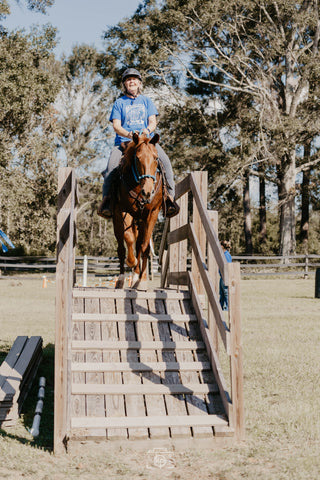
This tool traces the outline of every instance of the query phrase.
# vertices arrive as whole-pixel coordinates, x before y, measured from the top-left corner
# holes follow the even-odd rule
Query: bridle
[[[152,178],[155,185],[156,179],[156,175],[147,174],[141,175],[139,173],[137,167],[137,158],[136,151],[135,151],[131,169],[132,169],[133,176],[136,183],[139,184],[142,182],[140,181],[146,178]],[[159,158],[157,158],[157,163],[158,165]]]

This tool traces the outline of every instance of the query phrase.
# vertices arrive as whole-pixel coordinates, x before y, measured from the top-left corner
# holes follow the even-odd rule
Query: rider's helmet
[[[122,76],[122,83],[124,83],[127,77],[137,77],[141,82],[142,80],[142,79],[141,75],[138,70],[137,70],[134,68],[127,68],[124,72]]]

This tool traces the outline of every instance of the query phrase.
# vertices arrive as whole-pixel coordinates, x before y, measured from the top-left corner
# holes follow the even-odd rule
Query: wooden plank
[[[165,223],[163,230],[161,241],[159,249],[159,260],[158,258],[159,265],[162,265],[162,261],[164,252],[165,252],[166,244],[167,232],[169,231],[170,219],[168,218],[166,218]]]
[[[72,417],[79,416],[81,417],[86,415],[86,400],[84,395],[77,395],[79,396],[71,395],[71,411],[70,413]],[[72,327],[72,340],[84,340],[85,337],[84,332],[84,322],[73,322]],[[82,313],[84,310],[84,300],[81,298],[73,298],[73,312]],[[71,379],[72,383],[85,383],[85,372],[71,372]],[[85,351],[78,351],[76,352],[72,352],[71,355],[72,362],[79,362],[83,363],[85,360]]]
[[[177,199],[186,194],[190,189],[191,188],[190,183],[190,174],[189,174],[175,186],[175,196]]]
[[[42,342],[42,338],[39,336],[32,336],[25,342],[22,349],[19,349],[19,354],[15,362],[12,362],[13,356],[11,356],[10,364],[11,363],[15,364],[10,370],[6,368],[6,375],[0,391],[0,402],[7,401],[17,402],[20,392],[23,388],[24,384],[27,383],[33,369],[37,367],[39,357],[41,360]],[[15,349],[15,355],[17,355],[17,349]]]
[[[75,170],[69,168],[59,168],[58,179],[58,203],[57,226],[57,256],[56,279],[56,318],[55,341],[55,372],[54,401],[54,451],[57,453],[64,451],[64,443],[69,427],[69,406],[70,408],[68,385],[69,374],[68,369],[68,344],[71,334],[72,290],[74,275],[74,242],[75,212],[74,208],[75,202]]]
[[[140,389],[142,385],[140,375],[134,372],[122,372],[124,388],[126,412],[128,417],[140,417],[145,415],[145,407],[143,395],[141,393]],[[126,346],[121,346],[121,344],[137,344],[136,339],[136,335],[134,322],[120,322],[118,325],[121,355],[121,361],[132,362],[136,363],[139,359],[138,348],[128,350]],[[122,299],[116,299],[117,313],[133,313],[131,299],[127,298]],[[128,428],[128,435],[129,439],[144,439],[148,438],[148,430],[145,428]],[[131,395],[127,395],[127,388],[138,388],[138,393]]]
[[[90,322],[88,321],[97,322],[124,322],[128,321],[135,322],[150,322],[150,314],[139,314],[141,313],[130,314],[94,313],[73,313],[72,318],[73,322]],[[152,321],[161,322],[181,322],[190,321],[197,322],[197,318],[196,315],[188,314],[176,314],[172,315],[164,314],[152,314]],[[107,299],[101,299],[104,300],[109,300]]]
[[[10,350],[6,356],[4,360],[0,366],[0,374],[4,377],[9,374],[11,373],[11,369],[13,368],[19,357],[28,339],[28,336],[18,336],[15,340]],[[0,382],[0,387],[1,385],[1,380]]]
[[[217,235],[212,227],[210,219],[208,215],[206,206],[199,192],[197,187],[197,183],[193,173],[191,173],[190,178],[190,184],[194,199],[201,218],[202,224],[208,241],[213,251],[218,264],[219,268],[222,273],[223,278],[225,285],[228,285],[228,276],[227,263],[219,241]]]
[[[240,304],[241,300],[240,291],[240,265],[237,261],[232,263],[228,263],[229,275],[229,317],[231,336],[231,353],[230,357],[231,369],[231,384],[233,411],[232,425],[235,431],[235,436],[238,441],[245,440],[244,400],[243,385],[243,359],[241,333],[241,325]]]
[[[124,395],[113,396],[105,395],[106,415],[108,417],[112,417],[125,416],[125,404]],[[118,335],[117,322],[115,321],[102,322],[102,340],[115,341],[115,343],[119,340]],[[95,371],[104,371],[104,383],[107,385],[122,384],[122,378],[121,371],[115,368],[107,370],[101,370],[97,367]],[[108,365],[121,366],[120,351],[117,349],[113,351],[103,351],[103,361],[108,363]],[[105,317],[107,312],[113,316],[118,315],[114,313],[116,306],[114,298],[100,298],[101,308],[101,314]],[[128,436],[128,432],[126,428],[117,429],[109,428],[107,430],[107,439],[126,439]]]
[[[124,289],[94,288],[95,289],[87,288],[83,288],[79,287],[73,289],[73,297],[92,298],[134,299],[138,298],[145,299],[160,299],[175,298],[177,299],[190,298],[190,294],[187,290],[178,292],[174,290],[166,289],[152,290],[146,291],[130,289]]]
[[[31,336],[27,341],[17,361],[14,366],[14,371],[16,376],[18,374],[21,378],[25,375],[27,370],[35,355],[37,355],[37,351],[42,348],[42,338],[39,336]]]
[[[167,283],[166,281],[169,268],[170,258],[169,251],[167,250],[165,251],[164,252],[164,261],[162,265],[161,272],[161,277],[160,284],[161,288],[163,288],[165,287]]]
[[[112,362],[90,363],[82,361],[74,361],[71,366],[71,371],[74,372],[99,371],[106,372],[118,372],[131,371],[150,372],[154,371],[158,372],[173,371],[171,372],[188,371],[196,371],[198,372],[207,370],[211,370],[211,366],[210,362],[206,361],[178,362],[118,362]],[[115,352],[104,352],[113,354]],[[109,382],[112,383],[120,383],[118,382]],[[84,383],[83,381],[78,383]]]
[[[205,259],[206,241],[206,236],[204,233],[204,231],[201,208],[198,209],[198,205],[194,197],[193,202],[193,219],[194,233],[198,243],[201,253]],[[208,173],[204,172],[197,171],[192,174],[193,187],[197,190],[195,191],[204,204],[208,203],[207,202],[207,195]],[[193,248],[192,250],[192,258],[191,269],[197,290],[198,294],[204,294],[205,290],[204,286],[201,280],[201,276],[199,271],[199,267],[198,263],[195,258],[195,253]]]
[[[105,417],[105,396],[96,392],[92,386],[94,384],[98,384],[99,386],[103,386],[104,379],[103,372],[95,372],[86,372],[86,383],[88,387],[86,398],[86,413],[88,417],[94,416],[95,417]],[[87,321],[84,326],[85,332],[85,341],[93,343],[98,342],[102,340],[101,333],[101,324],[98,322],[93,322]],[[85,313],[92,314],[99,313],[100,307],[99,298],[85,298]],[[86,351],[86,360],[89,362],[95,362],[99,363],[103,360],[102,351],[94,348]],[[98,427],[94,435],[98,438],[105,436],[106,438],[106,429]]]
[[[169,272],[167,276],[167,283],[170,285],[179,286],[183,286],[188,285],[188,272],[182,272],[178,271],[180,272]]]
[[[154,335],[151,320],[153,316],[149,314],[148,301],[144,299],[137,299],[132,301],[133,312],[141,315],[145,313],[149,315],[149,322],[144,324],[138,323],[136,325],[137,339],[143,341],[149,341],[153,342]],[[146,412],[147,416],[166,416],[166,410],[163,395],[153,395],[145,394]],[[148,385],[153,388],[157,385],[161,384],[161,379],[160,372],[152,371],[147,371],[142,373],[141,377],[144,386]],[[151,439],[158,438],[169,438],[169,432],[168,428],[163,427],[159,428],[150,428],[149,434]],[[143,365],[144,362],[156,362],[157,358],[156,349],[146,351],[140,351],[140,361]]]
[[[204,397],[205,396],[188,394],[185,396],[187,412],[191,415],[202,415],[208,413]],[[189,335],[185,324],[183,327],[182,325],[170,324],[170,328],[173,341],[189,342]],[[188,384],[199,384],[199,377],[197,373],[193,371],[185,371],[180,373],[181,382],[185,385]],[[176,354],[177,361],[186,362],[191,362],[193,359],[193,353],[189,350],[178,350]],[[172,314],[180,312],[182,308],[186,308],[179,301],[167,300],[167,311]],[[194,437],[201,437],[210,435],[214,435],[211,427],[195,427],[192,429]]]
[[[216,294],[219,295],[219,271],[217,263],[215,259],[213,251],[209,242],[208,244],[207,252],[208,264],[208,273],[213,283]],[[213,340],[214,347],[218,356],[219,353],[219,344],[218,329],[214,314],[211,305],[209,301],[208,308],[208,324],[209,330]],[[218,211],[207,211],[208,215],[212,224],[213,228],[218,237]]]
[[[180,394],[173,394],[164,396],[167,414],[172,416],[179,415],[187,415],[187,413],[184,396]],[[160,340],[166,342],[171,339],[169,324],[160,322],[154,327],[154,337],[156,341]],[[180,376],[178,371],[166,371],[161,373],[161,380],[163,385],[181,385]],[[189,437],[191,436],[191,429],[184,426],[170,426],[170,433],[172,438]],[[162,300],[157,299],[153,300],[148,300],[149,308],[150,313],[166,313],[166,303]],[[175,355],[175,351],[168,351],[158,350],[157,352],[158,360],[167,363],[176,361]]]
[[[71,384],[71,390],[72,394],[81,394],[99,396],[104,394],[107,395],[121,395],[125,394],[126,396],[139,395],[163,395],[172,394],[176,395],[179,394],[184,395],[216,393],[219,391],[216,383],[212,384],[202,384],[198,383],[192,384],[143,384],[135,382],[137,383],[130,383],[110,385],[96,383],[76,384]],[[136,377],[140,380],[140,376],[132,374],[131,372],[124,372],[128,375],[132,375],[132,378]]]
[[[149,428],[162,426],[173,427],[211,426],[219,426],[228,427],[228,422],[223,417],[216,415],[208,415],[204,416],[200,415],[195,415],[173,416],[169,415],[165,417],[161,416],[155,417],[146,416],[136,417],[129,417],[107,418],[102,419],[93,417],[91,418],[86,417],[82,418],[72,418],[72,427],[77,428],[93,428],[99,425],[103,425],[107,428],[111,427],[122,426],[128,428],[143,426]]]
[[[94,349],[113,350],[118,347],[121,350],[134,350],[138,351],[145,350],[150,350],[154,349],[159,350],[173,350],[186,349],[191,350],[204,349],[205,347],[204,342],[200,341],[178,342],[174,342],[170,341],[166,342],[156,341],[157,342],[144,341],[140,342],[135,340],[122,340],[116,343],[111,341],[89,341],[72,341],[72,349],[77,350],[90,350]],[[121,322],[118,326],[124,325],[128,325],[130,322],[125,323]]]
[[[199,325],[202,337],[206,345],[206,349],[211,363],[213,372],[220,392],[221,397],[224,407],[229,419],[232,415],[232,405],[227,391],[227,387],[220,364],[220,363],[214,348],[213,341],[209,333],[208,328],[206,328],[204,322],[204,318],[200,301],[193,280],[191,272],[189,272],[190,278],[190,289],[193,300],[192,302],[199,320]]]
[[[205,263],[192,224],[189,225],[190,231],[190,239],[192,246],[198,265],[201,276],[207,293],[208,301],[212,309],[220,334],[226,350],[229,355],[230,346],[229,331],[226,325],[224,316],[212,281],[207,270],[204,267]],[[197,289],[197,286],[194,282],[194,284]]]

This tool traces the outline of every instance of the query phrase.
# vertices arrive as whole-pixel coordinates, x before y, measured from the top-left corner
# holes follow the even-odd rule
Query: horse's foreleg
[[[120,273],[116,283],[115,288],[119,289],[124,287],[124,282],[125,278],[124,271],[125,256],[126,252],[124,244],[124,228],[121,215],[117,215],[114,213],[113,221],[114,227],[114,231],[116,239],[118,244],[117,251],[119,260],[120,268]]]
[[[137,263],[137,259],[135,255],[134,254],[134,246],[136,239],[136,227],[132,224],[131,227],[125,230],[124,237],[127,247],[127,255],[126,262],[127,266],[131,268],[136,267]]]
[[[147,266],[147,262],[150,250],[150,242],[152,233],[156,222],[158,217],[159,210],[152,211],[147,220],[146,225],[142,233],[139,232],[138,242],[138,250],[137,257],[139,264],[142,255],[142,265],[140,269],[138,264],[135,270],[135,274],[137,274],[137,278],[133,286],[134,288],[138,288],[143,276]]]

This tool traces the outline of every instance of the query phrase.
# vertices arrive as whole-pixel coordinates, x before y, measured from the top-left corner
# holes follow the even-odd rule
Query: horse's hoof
[[[123,289],[124,287],[125,276],[122,274],[123,275],[119,275],[118,279],[115,286],[116,289]]]
[[[133,274],[132,283],[132,288],[136,289],[138,288],[140,283],[140,279],[139,274],[135,273]]]

